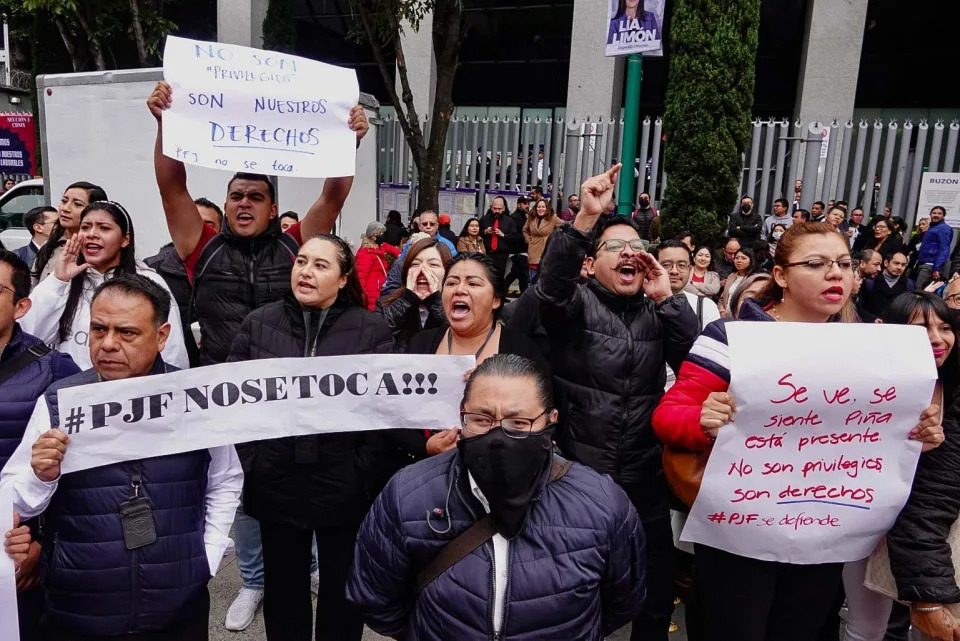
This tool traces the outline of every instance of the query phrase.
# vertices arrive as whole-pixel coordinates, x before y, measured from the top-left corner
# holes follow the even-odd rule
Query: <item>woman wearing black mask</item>
[[[640,609],[644,587],[643,535],[636,512],[623,491],[609,478],[576,463],[571,464],[553,455],[552,436],[558,413],[553,407],[551,382],[531,361],[515,355],[496,354],[487,359],[470,375],[461,404],[462,437],[456,449],[405,468],[392,478],[365,519],[359,537],[346,597],[360,608],[368,625],[385,636],[423,640],[510,638],[540,634],[539,638],[598,640],[630,621]],[[469,553],[452,563],[430,566],[443,549],[474,524],[484,532]],[[423,568],[434,571],[417,578]]]
[[[316,536],[320,576],[315,629],[317,641],[360,641],[363,627],[357,612],[345,600],[344,589],[357,529],[383,480],[379,434],[368,432],[349,432],[258,441],[238,448],[245,474],[244,511],[260,522],[264,568],[264,619],[268,641],[300,641],[311,639],[313,624],[310,577],[311,543]],[[261,307],[246,317],[233,344],[229,362],[259,359],[382,353],[392,349],[391,331],[381,316],[365,309],[354,258],[349,246],[339,237],[323,234],[306,241],[300,249],[291,272],[291,291],[281,300]]]

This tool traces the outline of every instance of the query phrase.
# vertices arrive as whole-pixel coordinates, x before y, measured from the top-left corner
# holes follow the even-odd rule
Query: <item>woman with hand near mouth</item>
[[[449,262],[442,284],[442,306],[446,320],[443,326],[423,330],[413,337],[405,352],[411,354],[474,355],[478,364],[495,354],[514,354],[533,360],[545,373],[549,373],[549,366],[533,342],[499,323],[498,318],[503,302],[503,280],[490,257],[478,253],[460,253]],[[458,439],[458,429],[453,428],[430,436],[411,430],[404,430],[399,445],[409,456],[410,462],[447,451],[455,447]]]
[[[81,181],[69,185],[62,196],[58,211],[58,219],[48,240],[39,250],[34,266],[34,285],[53,273],[58,261],[63,245],[79,231],[82,211],[92,202],[108,200],[106,193],[101,187],[88,182]]]
[[[132,221],[126,210],[116,202],[98,201],[86,206],[78,216],[78,231],[63,246],[58,256],[52,276],[39,283],[31,293],[32,309],[19,321],[23,329],[61,352],[69,354],[83,370],[92,367],[88,345],[90,326],[90,306],[94,290],[105,280],[120,274],[141,274],[156,282],[170,295],[169,287],[158,273],[135,259],[135,241]],[[189,363],[179,313],[175,306],[169,317],[171,331],[162,354],[164,361],[181,369],[189,368]]]
[[[262,440],[237,447],[245,471],[244,512],[260,522],[264,568],[264,619],[268,641],[311,638],[360,641],[364,626],[354,607],[345,600],[345,588],[357,531],[371,503],[387,480],[379,450],[383,435],[367,432],[350,432]],[[302,244],[292,268],[289,292],[280,300],[256,309],[245,318],[233,343],[227,362],[261,359],[384,353],[392,348],[392,334],[381,316],[366,309],[351,247],[338,237],[322,233]],[[320,578],[315,629],[310,586],[311,544],[316,536]]]
[[[843,567],[842,563],[800,565],[747,558],[705,545],[694,544],[705,613],[710,626],[709,641],[776,639],[784,641],[806,641],[816,638],[830,616],[835,615]],[[855,317],[845,314],[854,280],[854,268],[847,240],[824,222],[794,223],[778,242],[772,278],[759,298],[742,301],[739,319],[749,321],[827,323]],[[698,452],[709,450],[720,431],[734,419],[737,409],[728,390],[731,377],[726,323],[735,321],[722,319],[707,326],[690,351],[674,386],[667,391],[653,415],[653,427],[661,442],[673,448]],[[923,412],[909,438],[923,442],[926,450],[944,441],[936,406],[930,406]]]
[[[393,333],[397,347],[403,349],[420,330],[441,327],[446,321],[441,300],[440,289],[446,266],[451,261],[451,253],[444,243],[435,238],[426,237],[421,239],[410,238],[413,244],[404,258],[401,275],[405,286],[378,301],[375,309],[385,318]]]

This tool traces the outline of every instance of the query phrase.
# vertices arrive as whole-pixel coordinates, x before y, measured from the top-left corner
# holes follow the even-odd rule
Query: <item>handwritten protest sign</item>
[[[907,437],[925,408],[930,405],[936,378],[934,359],[926,333],[920,327],[879,325],[738,322],[727,324],[731,378],[730,391],[738,408],[733,423],[721,428],[706,467],[701,488],[681,538],[747,557],[801,564],[854,561],[867,557],[894,522],[909,494],[921,446]]]
[[[349,110],[359,102],[359,88],[355,71],[296,56],[228,44],[203,42],[168,35],[164,51],[164,77],[173,89],[173,106],[163,114],[163,154],[187,163],[217,169],[303,177],[349,176],[355,173],[356,135],[348,126]]]
[[[663,56],[663,31],[665,0],[648,0],[639,3],[632,8],[618,0],[607,0],[609,21],[605,55],[608,57],[642,53],[646,56]]]
[[[14,562],[0,548],[0,641],[19,641],[19,636],[15,569]],[[13,527],[13,496],[11,488],[0,488],[0,538]]]
[[[300,435],[399,428],[446,429],[459,425],[459,407],[464,387],[463,374],[476,364],[473,356],[352,355],[332,357],[257,360],[68,388],[59,391],[59,428],[72,438],[61,468],[64,473],[125,461],[265,439]]]

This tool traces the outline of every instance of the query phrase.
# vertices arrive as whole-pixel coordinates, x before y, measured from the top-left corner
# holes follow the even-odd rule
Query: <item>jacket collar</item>
[[[238,236],[233,233],[225,219],[222,231],[220,233],[224,236],[226,241],[243,251],[249,251],[252,253],[256,253],[273,243],[281,233],[279,220],[276,216],[270,223],[265,231],[256,237],[250,238],[243,238]]]
[[[616,294],[608,290],[604,287],[592,276],[588,281],[587,286],[604,306],[618,313],[631,311],[642,306],[645,295],[641,292],[631,297],[621,296]]]
[[[23,345],[26,334],[17,322],[14,322],[10,340],[0,351],[0,363],[12,357],[16,354],[20,353],[25,346]]]
[[[748,298],[742,301],[738,318],[739,320],[754,321],[776,321],[773,317],[765,311],[763,307],[754,299]]]

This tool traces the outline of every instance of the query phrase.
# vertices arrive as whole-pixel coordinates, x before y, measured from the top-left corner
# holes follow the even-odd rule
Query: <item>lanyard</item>
[[[478,358],[485,348],[496,330],[497,324],[495,320],[484,342],[476,353],[475,358]],[[448,355],[452,353],[452,330],[448,328],[447,335],[447,341]]]

